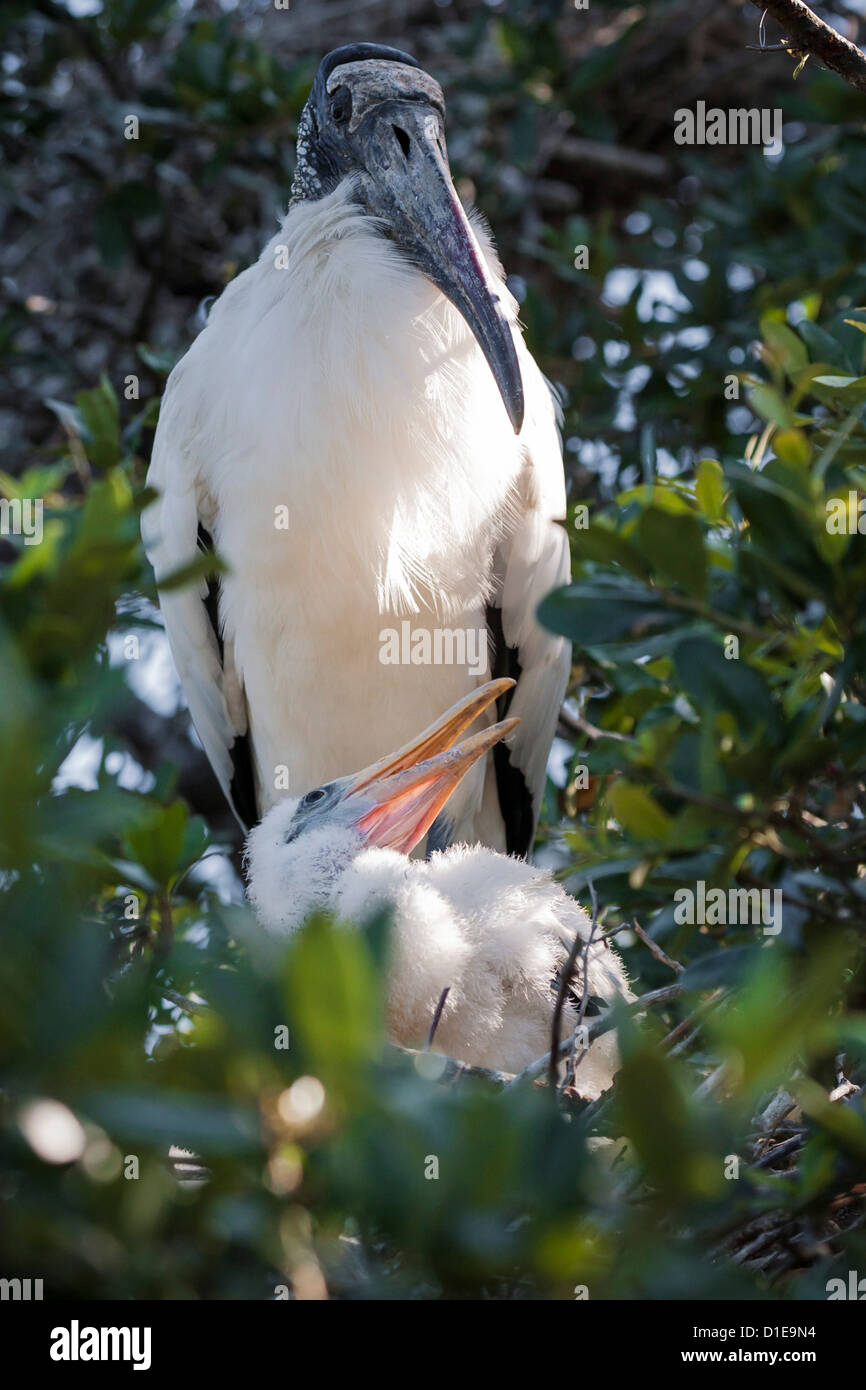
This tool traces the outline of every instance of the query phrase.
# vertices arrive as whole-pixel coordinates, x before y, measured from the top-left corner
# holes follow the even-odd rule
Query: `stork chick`
[[[514,683],[500,678],[467,695],[409,745],[355,775],[345,777],[275,806],[247,838],[248,892],[264,929],[277,935],[293,932],[315,909],[328,909],[347,922],[362,923],[386,907],[392,912],[391,957],[387,998],[388,1030],[395,1041],[414,1048],[423,1044],[442,991],[450,990],[434,1041],[435,1049],[469,1063],[516,1073],[549,1049],[559,975],[576,935],[589,942],[592,923],[582,908],[542,870],[482,846],[453,845],[424,861],[407,858],[470,768],[516,727],[517,719],[506,719],[453,745],[473,720]],[[574,1028],[577,1004],[585,985],[591,1000],[588,1017],[619,997],[632,998],[621,959],[609,944],[594,940],[578,958],[579,969],[562,1014],[562,1037]],[[615,1041],[611,1032],[594,1042],[576,1071],[576,1090],[591,1099],[609,1087],[618,1062]]]

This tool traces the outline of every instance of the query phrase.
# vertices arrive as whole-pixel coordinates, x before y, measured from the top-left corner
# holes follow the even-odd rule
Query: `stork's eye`
[[[347,87],[339,87],[329,103],[329,116],[336,125],[345,125],[350,119],[352,112],[352,101],[351,94]]]
[[[301,805],[305,808],[312,806],[321,801],[326,795],[326,788],[320,787],[312,790],[306,794],[302,799]]]

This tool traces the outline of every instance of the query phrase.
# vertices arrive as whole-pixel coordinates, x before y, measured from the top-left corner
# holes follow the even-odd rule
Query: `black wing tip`
[[[533,800],[522,771],[511,762],[509,750],[501,743],[493,748],[494,769],[499,803],[504,822],[507,854],[527,859],[533,846],[535,831],[535,818]]]
[[[245,835],[259,821],[252,750],[248,734],[236,735],[228,751],[232,766],[232,776],[227,796],[228,803]],[[218,575],[212,575],[208,578],[204,605],[217,645],[220,663],[224,663],[224,640],[221,632],[219,615],[220,585]],[[213,539],[200,521],[198,531],[198,545],[205,551],[213,551]]]
[[[249,734],[237,735],[230,750],[233,772],[229,793],[230,804],[245,834],[258,822],[258,811],[251,744]]]
[[[510,749],[501,741],[492,751],[498,801],[504,824],[507,854],[527,859],[534,843],[536,820],[534,802],[522,770],[512,761]],[[493,605],[488,605],[486,616],[493,647],[493,658],[491,662],[491,679],[506,676],[518,682],[522,673],[518,650],[507,645],[504,638],[501,609]],[[512,687],[497,702],[497,716],[500,720],[506,717],[512,701],[516,687]]]

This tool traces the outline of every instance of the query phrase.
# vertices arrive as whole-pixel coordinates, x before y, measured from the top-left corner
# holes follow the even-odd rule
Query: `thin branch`
[[[589,1000],[589,985],[588,981],[589,963],[589,954],[598,925],[598,899],[594,884],[590,879],[588,886],[591,899],[592,911],[591,927],[584,954],[584,985],[578,1013],[572,1032],[572,1045],[569,1051],[566,1072],[566,1086],[573,1087],[576,1070],[589,1050],[588,1041],[576,1057],[576,1049],[578,1033],[582,1029]]]
[[[569,1052],[569,1073],[567,1080],[571,1083],[576,1065],[574,1061],[574,1044],[584,1019],[589,997],[588,975],[589,971],[589,954],[598,925],[598,897],[592,881],[588,884],[592,906],[592,916],[589,936],[585,942],[579,935],[575,936],[566,965],[561,975],[552,1024],[549,1075],[549,1083],[554,1092],[557,1086],[558,1048],[560,1022],[566,994],[570,986],[578,953],[582,947],[583,959],[583,980],[581,997],[577,1015],[571,1035],[572,1047]]]
[[[729,1071],[727,1063],[723,1062],[717,1066],[700,1084],[694,1091],[693,1096],[694,1100],[700,1100],[712,1095],[728,1077]]]
[[[446,986],[441,993],[432,1018],[425,1046],[427,1051],[430,1049],[434,1040],[442,1015],[448,995],[450,991],[450,986]]]
[[[656,1005],[664,1004],[680,996],[683,992],[683,986],[677,983],[649,992],[624,1007],[630,1015],[637,1015]],[[534,1080],[550,1067],[551,1053],[547,1053],[542,1057],[538,1058],[514,1077],[508,1078],[509,1087],[530,1080]],[[599,1037],[612,1030],[616,1025],[615,1014],[611,1011],[592,1020],[586,1030],[586,1039],[587,1047]],[[570,1037],[559,1044],[557,1052],[560,1056],[565,1054],[572,1045],[572,1038]]]
[[[442,1067],[433,1078],[440,1083],[451,1083],[466,1077],[476,1078],[507,1089],[520,1082],[537,1079],[550,1066],[551,1054],[547,1053],[515,1075],[493,1069],[464,1063],[443,1054],[431,1054],[391,1043],[387,1045],[387,1050],[408,1057],[423,1059],[422,1067],[426,1069],[434,1060]],[[667,1003],[683,994],[683,987],[677,983],[647,993],[624,1007],[630,1015],[639,1015],[654,1006]],[[592,1020],[587,1027],[587,1047],[599,1037],[615,1028],[615,1019],[612,1011]],[[574,1040],[570,1036],[560,1043],[556,1051],[559,1056],[566,1055]]]
[[[785,29],[786,48],[799,55],[808,55],[816,58],[854,88],[866,93],[866,57],[857,46],[820,18],[801,0],[760,0],[761,6]]]
[[[191,1016],[203,1013],[209,1012],[209,1007],[206,1002],[192,999],[188,996],[169,988],[162,988],[160,992],[163,999],[168,1001],[177,1008]]]
[[[684,971],[684,966],[679,962],[671,958],[644,930],[638,923],[636,919],[633,919],[633,928],[639,938],[657,960],[669,968],[677,975]]]
[[[563,705],[560,711],[560,719],[569,731],[576,733],[581,733],[593,740],[608,738],[618,742],[629,743],[634,742],[630,738],[615,731],[600,729],[582,716],[573,714]]]
[[[787,1219],[761,1233],[735,1253],[732,1257],[734,1264],[741,1264],[751,1259],[769,1245],[775,1242],[786,1230],[795,1229],[795,1224],[791,1219]]]
[[[561,1019],[565,998],[572,982],[578,954],[587,945],[579,935],[575,935],[566,961],[560,972],[560,978],[551,1025],[551,1049],[548,1054],[549,1060],[548,1082],[552,1089],[556,1089],[559,1057],[558,1044]],[[586,987],[586,972],[584,968],[584,995]]]
[[[750,1166],[755,1169],[759,1169],[765,1167],[795,1151],[802,1147],[809,1135],[804,1133],[795,1135],[770,1149],[753,1161]]]
[[[701,1031],[708,1016],[717,1006],[726,993],[720,986],[691,1013],[677,1024],[662,1041],[661,1048],[671,1056],[678,1056],[686,1052]]]
[[[468,1077],[504,1087],[514,1080],[513,1074],[461,1062],[444,1054],[434,1053],[408,1048],[398,1044],[390,1043],[386,1045],[386,1052],[416,1060],[421,1074],[440,1084],[451,1084]]]

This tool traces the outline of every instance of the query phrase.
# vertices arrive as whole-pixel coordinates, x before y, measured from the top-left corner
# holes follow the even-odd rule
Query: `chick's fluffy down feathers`
[[[450,992],[435,1037],[434,1049],[466,1062],[510,1072],[518,1071],[549,1050],[558,976],[576,934],[587,942],[592,926],[585,911],[542,871],[481,846],[458,846],[433,855],[427,862],[411,861],[390,849],[363,849],[343,870],[335,873],[320,904],[349,922],[362,923],[386,906],[392,910],[391,956],[387,997],[388,1025],[391,1038],[407,1047],[422,1047],[443,988]],[[297,919],[291,884],[279,873],[279,857],[253,832],[250,844],[251,898],[264,925],[275,932],[286,932]],[[603,942],[594,941],[588,952],[588,994],[611,1005],[616,997],[633,998],[619,954]],[[595,1097],[610,1086],[618,1062],[614,1036],[610,1032],[595,1042],[578,1067],[575,1086],[581,1095]],[[581,952],[572,992],[563,1011],[562,1037],[569,1035],[575,1023],[574,997],[583,993],[583,956]],[[328,835],[327,854],[333,854],[333,838]]]

